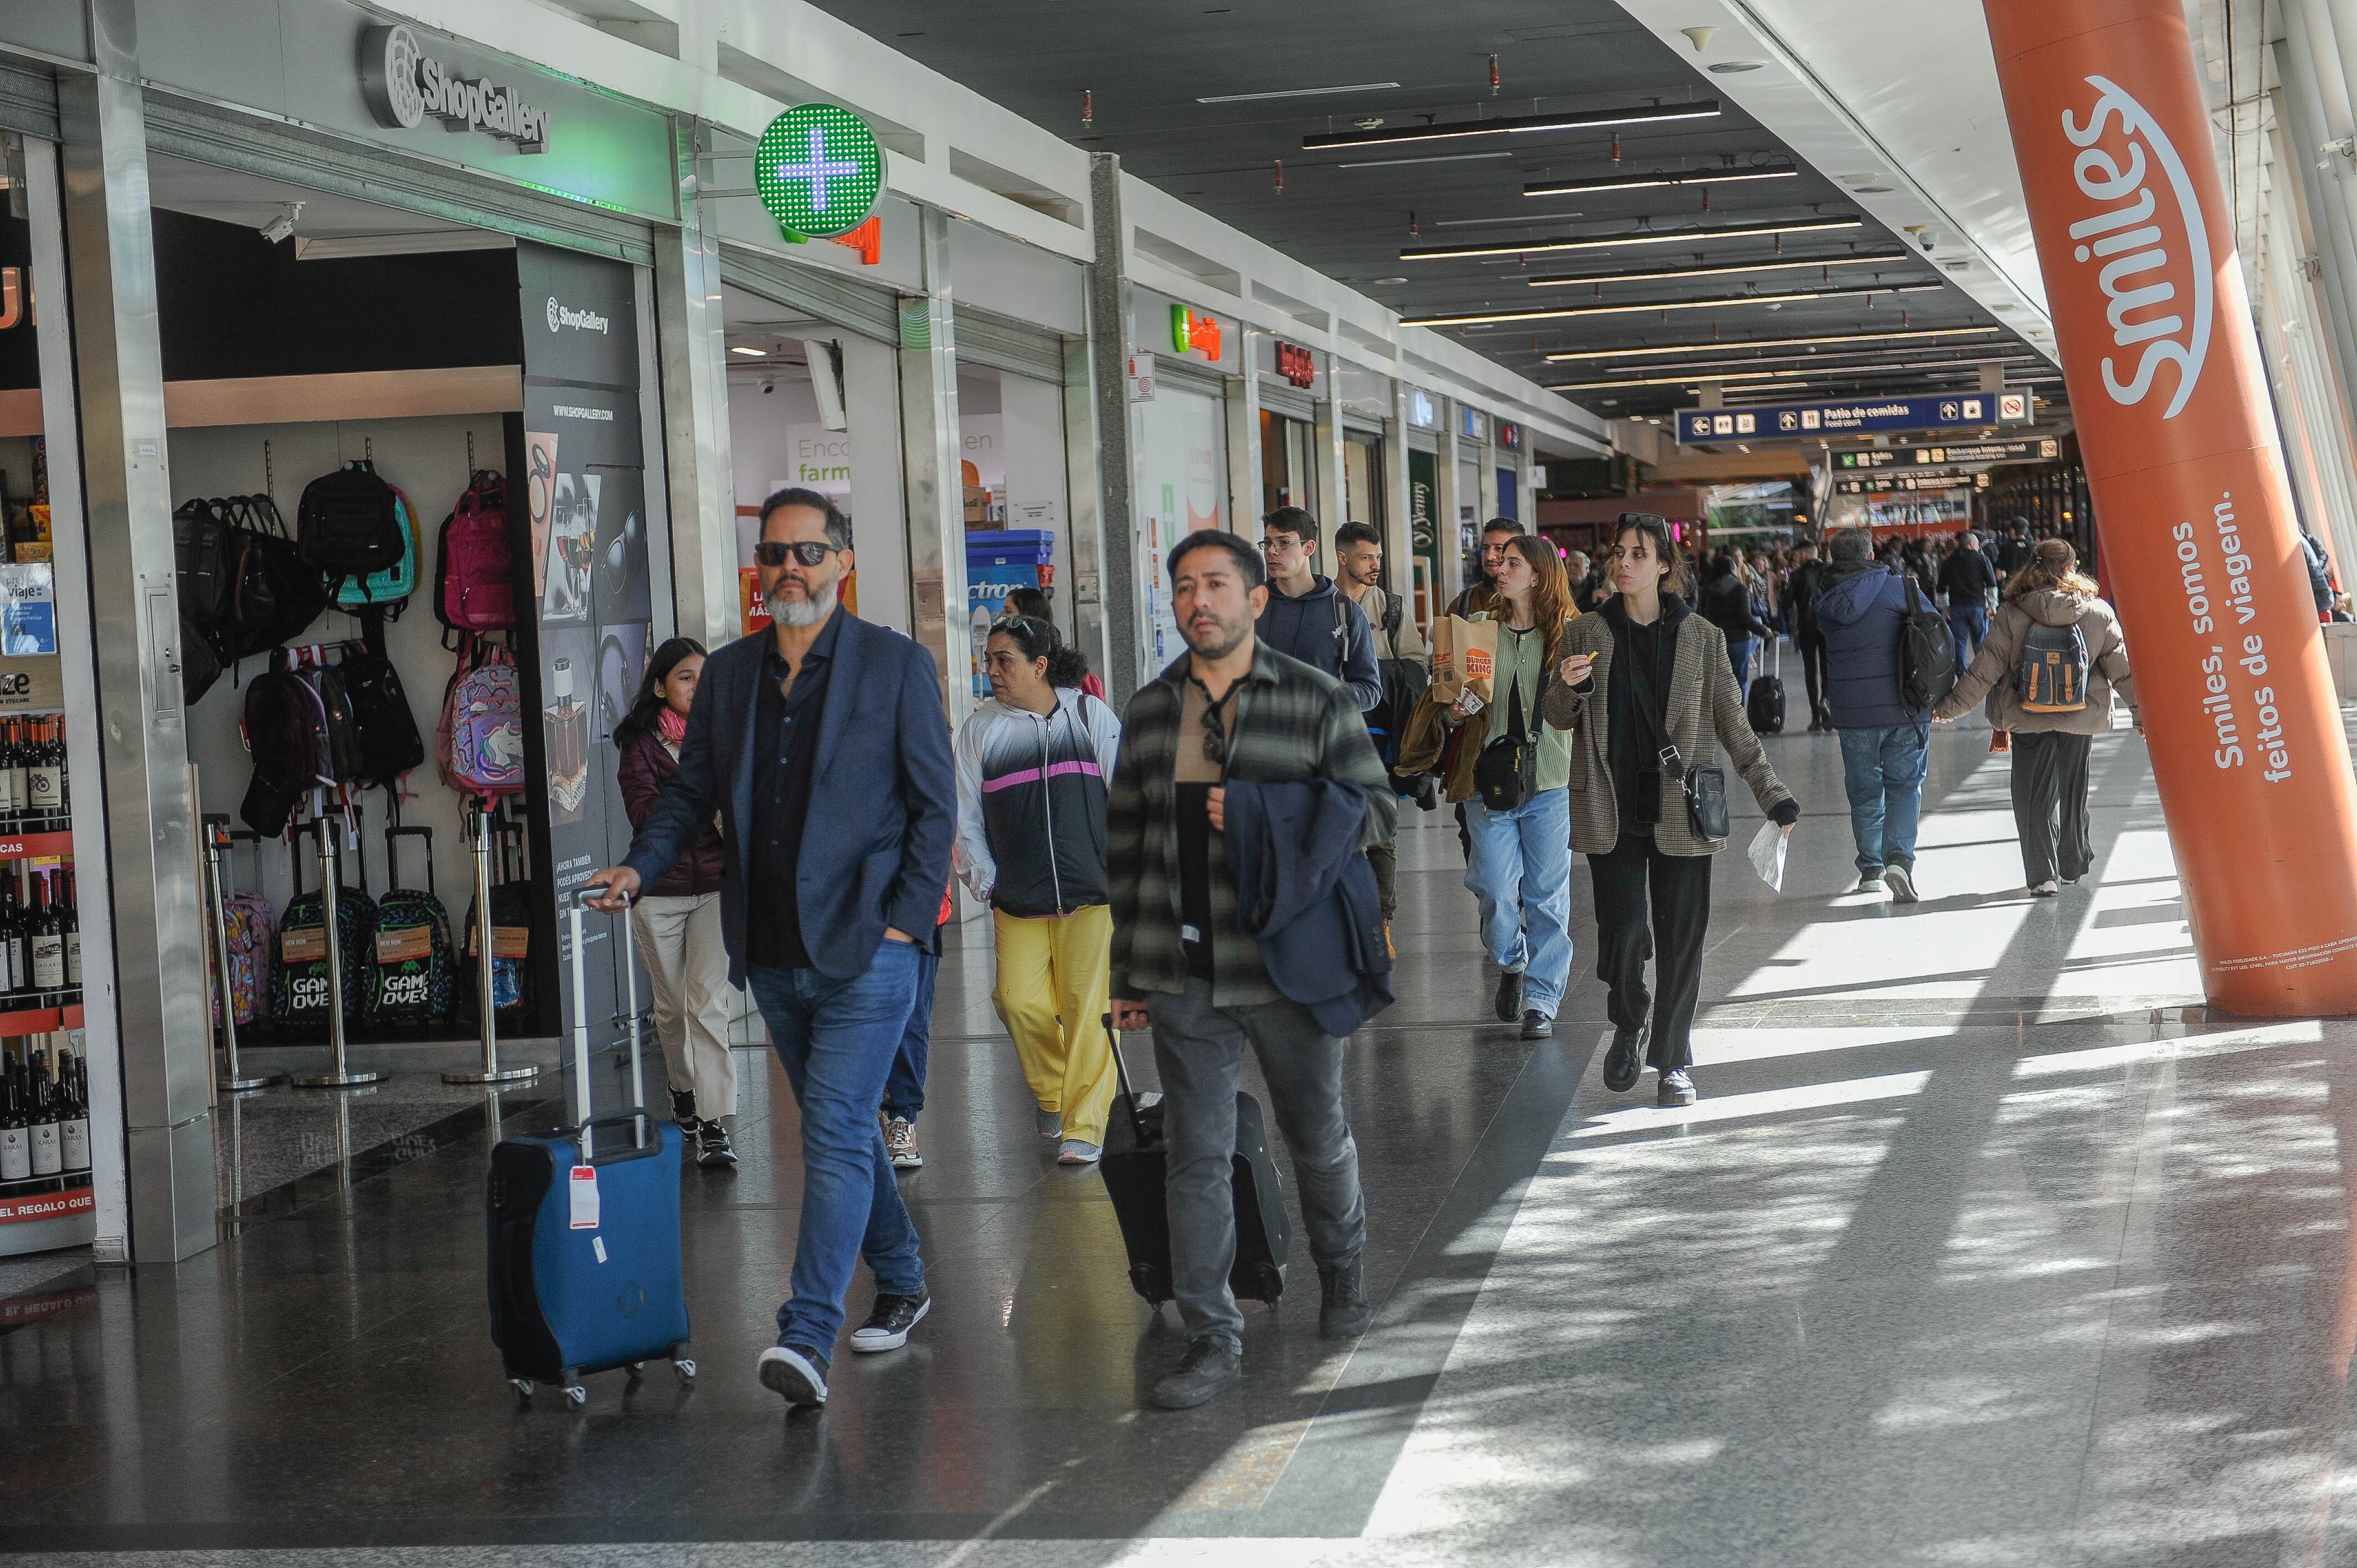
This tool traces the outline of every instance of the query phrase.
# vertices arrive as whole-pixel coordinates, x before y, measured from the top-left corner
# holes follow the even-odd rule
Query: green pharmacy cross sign
[[[756,188],[766,208],[786,231],[803,236],[834,237],[859,227],[876,209],[884,183],[884,154],[869,127],[852,112],[834,105],[814,103],[797,106],[779,115],[763,133],[756,152]]]

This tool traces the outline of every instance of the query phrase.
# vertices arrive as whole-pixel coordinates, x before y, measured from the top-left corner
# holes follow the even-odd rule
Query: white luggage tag
[[[576,1230],[598,1229],[600,1208],[595,1166],[577,1165],[570,1168],[570,1228]]]

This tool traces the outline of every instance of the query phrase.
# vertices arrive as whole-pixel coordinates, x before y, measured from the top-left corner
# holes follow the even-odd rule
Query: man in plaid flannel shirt
[[[1163,1090],[1173,1287],[1190,1340],[1178,1369],[1156,1385],[1155,1403],[1172,1409],[1199,1405],[1242,1383],[1242,1318],[1228,1283],[1236,1246],[1231,1167],[1235,1147],[1234,1091],[1247,1041],[1262,1064],[1278,1128],[1292,1155],[1311,1251],[1321,1279],[1321,1334],[1341,1339],[1362,1333],[1371,1317],[1360,1261],[1365,1226],[1356,1151],[1341,1100],[1342,1041],[1324,1034],[1305,1006],[1285,997],[1271,981],[1255,941],[1238,930],[1236,881],[1222,842],[1227,777],[1265,783],[1329,779],[1361,785],[1368,804],[1361,845],[1389,843],[1398,803],[1351,690],[1330,677],[1257,642],[1253,627],[1268,592],[1259,555],[1239,536],[1207,529],[1180,541],[1168,557],[1174,614],[1190,651],[1135,693],[1124,717],[1124,743],[1108,799],[1113,1008],[1117,1029],[1152,1028]]]

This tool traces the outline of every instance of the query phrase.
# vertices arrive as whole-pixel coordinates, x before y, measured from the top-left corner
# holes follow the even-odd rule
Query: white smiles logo
[[[2104,261],[2098,278],[2115,349],[2145,344],[2132,376],[2123,383],[2112,358],[2103,360],[2103,384],[2114,402],[2124,406],[2142,402],[2164,361],[2177,367],[2173,393],[2162,417],[2173,418],[2186,406],[2205,362],[2212,319],[2212,253],[2204,217],[2184,165],[2162,127],[2138,102],[2103,76],[2090,76],[2084,81],[2100,93],[2083,127],[2067,111],[2061,117],[2065,134],[2081,151],[2072,164],[2076,183],[2085,197],[2114,206],[2069,226],[2076,262]],[[2172,263],[2169,235],[2155,221],[2157,201],[2147,181],[2147,146],[2168,181],[2185,249],[2191,322],[2177,313],[2178,285],[2166,274]],[[2126,141],[2126,166],[2107,149],[2097,146],[2113,114]],[[2147,277],[2141,287],[2128,285],[2141,274]]]

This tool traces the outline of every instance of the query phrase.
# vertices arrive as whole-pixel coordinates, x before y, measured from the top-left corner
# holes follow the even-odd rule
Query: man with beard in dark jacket
[[[1917,902],[1912,869],[1927,757],[1929,713],[1906,705],[1900,643],[1909,606],[1903,564],[1882,565],[1873,556],[1867,528],[1841,529],[1829,536],[1830,564],[1812,607],[1825,641],[1829,666],[1828,703],[1842,742],[1846,791],[1850,804],[1861,893],[1885,886],[1899,904]]]
[[[1793,564],[1787,577],[1786,599],[1791,614],[1793,640],[1803,664],[1811,714],[1811,733],[1833,730],[1832,715],[1824,701],[1824,688],[1829,684],[1824,638],[1814,615],[1814,602],[1823,586],[1827,565],[1817,558],[1817,545],[1804,538],[1792,549]]]
[[[1318,524],[1304,508],[1284,506],[1265,518],[1263,549],[1271,591],[1254,628],[1257,640],[1338,679],[1350,688],[1362,711],[1374,709],[1383,701],[1383,685],[1369,625],[1356,603],[1338,591],[1330,578],[1314,573]]]

